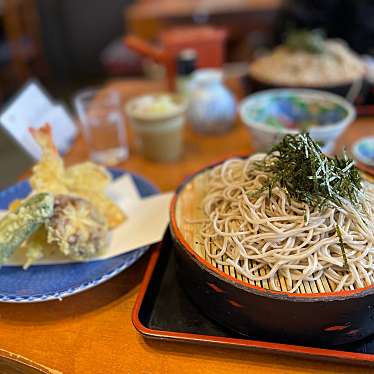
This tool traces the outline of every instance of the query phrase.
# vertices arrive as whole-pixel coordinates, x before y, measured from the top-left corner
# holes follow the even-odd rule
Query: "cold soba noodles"
[[[361,288],[374,283],[373,265],[374,245],[374,186],[362,180],[352,161],[345,156],[339,159],[326,157],[306,133],[294,136],[288,136],[267,155],[258,154],[246,159],[230,159],[209,171],[206,195],[201,203],[206,219],[193,222],[200,225],[206,254],[218,264],[231,266],[250,281],[267,281],[271,290],[280,290],[277,278],[282,276],[286,281],[288,292],[294,293],[304,281],[316,281],[325,275],[335,292],[347,288]]]

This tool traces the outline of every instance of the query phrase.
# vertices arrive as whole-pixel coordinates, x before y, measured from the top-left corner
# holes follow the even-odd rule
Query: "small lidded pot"
[[[223,83],[223,76],[221,71],[217,69],[200,69],[193,74],[189,96],[188,119],[195,131],[205,133],[221,133],[227,131],[232,127],[236,113],[236,105],[234,97],[231,92],[227,89]]]
[[[150,160],[163,162],[170,161],[174,161],[180,158],[183,150],[183,128],[185,120],[186,101],[177,95],[164,93],[146,95],[134,98],[127,103],[125,107],[125,111],[128,117],[135,136],[135,141],[138,151],[146,158]]]

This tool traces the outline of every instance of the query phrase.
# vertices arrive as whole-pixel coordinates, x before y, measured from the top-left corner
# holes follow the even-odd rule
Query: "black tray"
[[[353,364],[374,366],[374,335],[361,341],[341,346],[323,346],[319,345],[309,346],[293,345],[286,341],[264,339],[259,331],[253,331],[250,337],[243,337],[218,325],[202,314],[199,310],[189,299],[177,281],[174,252],[169,231],[162,242],[154,248],[133,312],[133,323],[137,330],[146,337],[225,346],[280,353],[301,357],[353,363]]]

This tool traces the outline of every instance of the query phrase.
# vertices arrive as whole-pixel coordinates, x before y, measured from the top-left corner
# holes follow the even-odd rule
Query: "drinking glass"
[[[129,153],[125,128],[124,117],[121,108],[120,94],[116,91],[107,91],[100,89],[86,89],[79,92],[74,98],[74,105],[83,129],[83,133],[90,150],[91,160],[108,166],[112,166],[127,158]]]

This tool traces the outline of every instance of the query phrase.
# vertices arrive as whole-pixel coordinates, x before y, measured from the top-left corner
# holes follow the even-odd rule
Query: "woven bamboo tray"
[[[203,172],[190,180],[179,195],[178,201],[176,207],[176,218],[177,224],[185,239],[197,254],[215,267],[234,279],[260,287],[267,289],[273,289],[271,285],[267,280],[259,281],[252,281],[236,271],[234,267],[221,265],[207,255],[204,248],[203,239],[200,234],[201,224],[190,224],[189,221],[205,218],[204,214],[201,207],[201,202],[206,193],[206,189],[208,176],[208,172]],[[329,293],[335,291],[336,285],[323,275],[321,278],[315,281],[304,281],[300,287],[295,292],[304,294],[315,293]],[[287,279],[277,274],[275,282],[281,291],[287,292],[287,290],[292,288],[295,284],[289,284]],[[356,284],[349,287],[344,287],[343,290],[354,290],[360,288]],[[212,242],[211,253],[217,253],[217,249]],[[260,269],[257,274],[262,275],[266,273],[265,269]],[[251,263],[253,268],[257,263],[253,260]],[[373,277],[371,284],[366,283],[365,286],[369,286],[374,283]],[[220,260],[225,261],[224,256]]]

